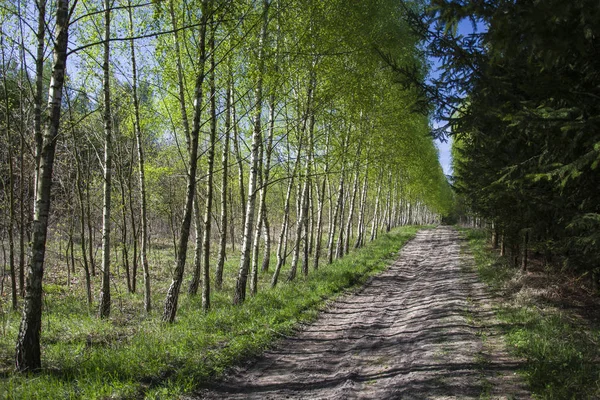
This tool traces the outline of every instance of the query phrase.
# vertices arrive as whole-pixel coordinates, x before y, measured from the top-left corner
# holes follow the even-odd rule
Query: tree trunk
[[[266,191],[270,182],[270,175],[271,161],[273,149],[273,139],[274,135],[276,112],[275,114],[276,100],[275,93],[278,81],[280,60],[279,56],[279,47],[281,39],[281,30],[278,19],[276,32],[277,32],[274,54],[275,54],[274,70],[273,74],[275,78],[270,90],[269,107],[269,132],[266,147],[266,158],[264,171],[265,175],[263,180],[264,190],[265,188],[263,204],[261,209],[264,228],[264,254],[261,267],[261,271],[268,272],[270,267],[271,255],[271,236],[270,223],[266,205]],[[279,8],[280,4],[278,1],[276,4],[277,9],[276,12],[279,16],[281,12]]]
[[[335,233],[341,209],[342,209],[344,192],[345,164],[342,164],[342,170],[340,176],[338,191],[338,195],[336,205],[331,224],[331,228],[329,233],[328,246],[328,264],[333,263],[334,243]]]
[[[400,224],[402,226],[406,225],[406,201],[404,198],[404,189],[402,189],[400,195],[400,210],[399,214]]]
[[[393,190],[392,203],[391,215],[389,220],[390,222],[390,228],[395,228],[397,225],[397,213],[398,187],[397,180],[394,180]]]
[[[263,222],[264,240],[264,253],[261,271],[266,272],[269,270],[270,260],[271,236],[270,238],[270,226],[268,218],[266,203],[266,199],[270,176],[271,160],[273,148],[273,142],[275,118],[275,98],[274,94],[271,94],[269,102],[269,119],[268,126],[269,131],[266,143],[266,148],[264,165],[263,170],[263,180],[260,195],[259,208],[260,212],[259,219]]]
[[[262,138],[259,144],[257,170],[257,188],[259,191],[258,216],[255,228],[252,248],[250,272],[251,272],[250,279],[250,292],[253,296],[257,294],[258,278],[258,263],[260,248],[260,241],[263,219],[264,196],[263,173],[263,160],[264,146]]]
[[[302,193],[303,185],[299,184],[296,188],[296,193],[294,197],[295,199],[295,215],[298,217],[300,214],[302,206]],[[299,178],[299,182],[300,184],[300,179]]]
[[[297,221],[295,236],[296,238],[293,250],[291,265],[287,281],[293,281],[296,275],[300,249],[303,239],[303,231],[305,231],[305,224],[304,222],[306,217],[308,197],[308,177],[306,177],[301,192],[299,202],[300,208],[300,212],[298,216]],[[304,232],[304,237],[306,236],[306,232]]]
[[[315,214],[315,204],[314,193],[315,187],[318,183],[318,181],[313,182],[311,178],[311,183],[309,187],[309,212],[308,216],[309,222],[306,223],[309,224],[309,230],[308,253],[312,254],[314,250],[315,230],[316,221]]]
[[[144,308],[147,313],[151,311],[151,285],[148,259],[147,255],[148,251],[148,232],[146,192],[144,147],[143,143],[139,101],[137,79],[137,67],[134,41],[133,38],[130,42],[132,69],[132,81],[133,99],[135,119],[135,134],[137,147],[139,180],[140,212],[141,233],[140,240],[140,253],[142,266],[144,277]],[[131,37],[133,35],[133,27],[134,27],[131,7],[128,8]],[[136,278],[134,273],[134,292],[135,290],[135,280]],[[132,2],[129,0],[130,7]]]
[[[177,17],[174,8],[174,0],[169,0],[169,12],[170,14],[174,41],[175,59],[177,71],[178,86],[179,104],[182,117],[182,123],[185,136],[186,144],[188,151],[190,151],[190,127],[186,109],[185,88],[184,76],[182,63],[180,46],[179,29],[177,22]],[[202,18],[204,21],[205,17],[203,14]],[[203,26],[201,29],[205,29]]]
[[[529,232],[530,231],[526,230],[523,234],[523,243],[522,247],[521,264],[521,269],[523,272],[527,271],[528,263],[528,252],[529,236]]]
[[[121,231],[122,235],[121,239],[122,257],[122,263],[125,270],[127,288],[129,293],[133,293],[131,283],[131,274],[129,262],[129,257],[127,245],[128,239],[127,235],[128,231],[127,226],[127,216],[126,199],[125,186],[124,184],[125,174],[120,171],[119,172],[119,186],[121,194],[121,217],[122,227]],[[118,167],[119,170],[123,167]]]
[[[511,245],[511,255],[513,259],[513,267],[518,269],[519,265],[520,247],[518,243]]]
[[[392,174],[390,170],[389,174],[388,187],[388,191],[386,201],[386,208],[384,221],[385,225],[386,232],[389,232],[391,228],[391,206],[392,198],[391,200],[392,188]]]
[[[245,301],[246,293],[246,287],[248,272],[250,265],[250,255],[254,217],[258,168],[259,146],[262,139],[261,117],[262,111],[262,96],[264,69],[264,52],[266,44],[268,29],[268,13],[270,4],[268,0],[263,0],[263,25],[261,30],[258,54],[258,79],[255,91],[255,101],[254,130],[252,138],[251,155],[251,165],[246,213],[240,263],[233,302],[235,304],[240,304]]]
[[[368,161],[365,170],[365,174],[361,191],[360,209],[359,213],[357,231],[357,238],[355,243],[354,248],[358,248],[364,246],[364,240],[366,229],[365,218],[366,200],[368,184]]]
[[[280,233],[277,250],[277,264],[271,280],[271,287],[273,288],[277,285],[279,276],[281,269],[285,263],[287,247],[287,232],[289,228],[289,212],[292,192],[296,174],[300,164],[300,157],[302,149],[302,143],[301,140],[297,151],[297,155],[288,184],[284,206],[282,227]],[[290,153],[288,150],[288,158]]]
[[[308,266],[310,251],[310,238],[312,234],[309,221],[311,217],[309,214],[310,210],[311,197],[312,193],[312,181],[309,174],[307,178],[306,187],[306,192],[304,195],[305,199],[304,199],[302,207],[302,211],[304,214],[304,219],[303,217],[304,224],[302,236],[303,243],[302,244],[303,248],[302,257],[302,275],[308,276]]]
[[[35,179],[34,188],[36,191],[38,186],[37,182],[39,173],[40,158],[42,153],[43,140],[42,123],[42,112],[44,69],[44,64],[45,56],[44,52],[46,41],[45,42],[46,23],[45,19],[46,15],[46,6],[47,0],[37,0],[38,17],[37,34],[37,50],[35,63],[36,65],[36,75],[34,101],[34,129],[35,151]],[[34,197],[37,197],[34,191]]]
[[[174,7],[174,0],[169,0],[169,9],[172,27],[174,31],[174,40],[175,58],[177,70],[177,75],[179,104],[187,151],[191,152],[190,131],[189,121],[186,108],[185,89],[185,85],[179,40],[177,18]],[[196,185],[193,196],[193,204],[195,228],[195,246],[192,278],[188,287],[188,294],[196,296],[200,282],[202,258],[202,224],[200,210],[200,200],[198,190]],[[176,250],[176,257],[179,255]]]
[[[11,291],[12,309],[16,310],[18,305],[17,302],[17,287],[14,245],[14,232],[15,218],[14,195],[14,170],[13,149],[10,131],[11,122],[10,119],[10,113],[11,107],[6,76],[6,71],[8,67],[5,57],[5,53],[2,51],[2,59],[5,70],[3,74],[4,95],[5,105],[5,129],[8,164],[8,208],[9,214],[7,231],[8,233],[9,257],[9,264],[11,280]],[[1,45],[4,46],[4,36],[2,36]]]
[[[314,257],[313,268],[318,271],[322,242],[322,231],[323,233],[322,225],[323,213],[325,194],[325,178],[323,178],[321,184],[320,188],[317,186],[317,211],[316,234],[314,252]]]
[[[229,141],[231,126],[231,111],[232,105],[231,96],[233,83],[230,82],[227,93],[226,101],[227,105],[224,140],[221,160],[222,176],[221,184],[222,188],[221,199],[221,214],[220,218],[221,232],[217,264],[215,274],[215,287],[220,290],[222,287],[224,266],[226,255],[227,223],[228,170],[229,145]]]
[[[110,24],[110,0],[105,0],[104,49],[103,78],[104,112],[104,125],[105,141],[104,145],[105,149],[104,158],[104,192],[102,242],[102,265],[103,271],[99,307],[99,318],[107,318],[110,314],[111,304],[110,281],[110,244],[111,222],[111,199],[112,177],[112,124],[110,86]]]
[[[75,225],[74,210],[73,208],[70,220],[71,220],[69,225],[67,252],[69,256],[69,259],[67,262],[67,268],[69,265],[69,261],[71,266],[71,271],[74,275],[75,271],[75,267],[74,244],[74,233]],[[68,283],[69,288],[71,284],[71,280],[69,276]]]
[[[234,139],[233,141],[234,149],[234,153],[236,158],[236,162],[238,167],[238,180],[240,200],[242,217],[241,224],[243,230],[245,226],[246,216],[246,212],[245,208],[246,202],[244,174],[243,162],[239,146],[240,138],[238,130],[235,103],[234,93],[233,89],[231,94],[232,98],[232,119]],[[232,234],[232,242],[236,239]],[[231,77],[231,78],[233,82],[233,77]]]
[[[202,271],[201,266],[202,266],[203,230],[203,225],[200,208],[200,197],[197,190],[193,199],[194,214],[195,236],[195,244],[193,265],[192,278],[188,287],[188,294],[192,296],[197,295],[198,289],[200,284]]]
[[[173,274],[173,278],[166,297],[163,315],[162,317],[163,321],[171,323],[174,321],[177,309],[178,299],[186,260],[192,213],[194,198],[196,191],[196,178],[201,110],[202,112],[203,84],[205,75],[206,47],[206,29],[209,0],[203,0],[201,5],[202,9],[202,17],[200,27],[200,43],[198,69],[195,86],[193,127],[190,133],[190,139],[186,196],[186,200],[183,218],[180,229],[180,234],[177,246],[176,266]]]
[[[339,234],[336,246],[335,258],[338,259],[343,257],[343,251],[342,253],[343,248],[345,229],[345,225],[344,218],[347,204],[348,200],[348,192],[345,192],[343,198],[341,208],[339,222],[340,220]]]
[[[235,235],[235,213],[233,195],[233,190],[229,190],[229,213],[230,217],[229,220],[230,236],[230,240],[232,248],[232,251],[235,251],[235,242],[236,244]]]
[[[56,7],[56,14],[53,67],[50,84],[46,123],[44,128],[43,143],[40,149],[36,149],[36,159],[39,159],[37,174],[34,213],[32,228],[31,256],[28,262],[28,275],[24,306],[16,347],[16,369],[21,372],[41,369],[40,339],[42,304],[42,284],[50,201],[54,157],[61,113],[62,91],[64,83],[67,57],[69,18],[69,11],[68,0],[57,0]]]
[[[131,180],[133,173],[135,146],[135,142],[133,142],[131,152],[131,161],[127,177],[128,199],[128,203],[130,211],[129,218],[130,216],[131,231],[132,241],[131,239],[132,246],[131,289],[132,293],[136,293],[136,288],[138,264],[138,249],[137,245],[138,241],[138,233],[134,210],[133,189],[133,185]]]
[[[313,60],[312,69],[310,75],[310,79],[307,103],[307,116],[304,125],[308,122],[308,155],[306,165],[306,175],[305,186],[303,196],[303,201],[302,218],[304,225],[304,248],[302,266],[303,275],[307,277],[309,270],[309,260],[312,232],[309,228],[308,218],[309,206],[312,202],[312,176],[314,148],[314,133],[315,119],[313,106],[314,100],[314,95],[317,83],[317,79],[315,70],[316,60]],[[307,129],[303,128],[304,132]]]
[[[25,140],[23,136],[21,136],[20,143],[20,163],[21,167],[20,172],[20,205],[19,244],[19,293],[22,298],[25,293],[24,276],[26,256],[25,251],[25,201],[26,203],[25,194],[25,181],[24,170]]]
[[[19,94],[20,124],[19,123],[20,138],[19,143],[20,147],[19,154],[19,238],[19,266],[17,271],[19,284],[19,296],[23,297],[25,292],[24,281],[25,261],[25,215],[26,193],[25,164],[25,156],[26,152],[25,139],[25,115],[26,111],[25,102],[25,98],[26,94],[21,90]],[[23,49],[21,52],[21,70],[19,76],[19,85],[24,86],[25,67],[25,53]],[[25,48],[23,35],[21,35],[21,49]]]
[[[328,238],[327,242],[326,247],[329,251],[332,245],[333,237],[330,233],[333,231],[334,221],[333,215],[334,211],[334,204],[332,187],[330,177],[328,173],[326,173],[325,176],[327,190],[328,208]]]
[[[209,81],[210,93],[210,133],[208,153],[208,169],[206,181],[206,196],[203,239],[203,267],[202,290],[202,310],[206,313],[210,308],[210,245],[212,221],[211,214],[212,214],[213,192],[214,168],[215,150],[217,134],[216,97],[215,74],[216,67],[215,62],[215,29],[214,22],[210,21],[212,26],[209,46],[211,55],[210,60],[211,73]]]
[[[94,234],[92,217],[91,206],[90,181],[90,179],[83,179],[85,183],[86,205],[86,220],[88,233],[89,247],[88,245],[89,258],[91,270],[91,275],[95,277],[96,275],[96,271],[94,255]],[[89,167],[88,165],[87,177],[90,178]]]
[[[136,222],[134,214],[133,189],[132,181],[133,169],[135,154],[135,141],[132,141],[132,145],[130,155],[130,162],[124,178],[126,182],[127,194],[127,205],[130,211],[129,216],[129,222],[131,225],[131,240],[132,251],[130,276],[131,288],[131,293],[135,293],[136,287],[137,261],[137,239],[138,241]]]
[[[294,246],[291,265],[287,281],[293,281],[295,278],[297,270],[297,266],[299,258],[299,253],[302,240],[303,239],[302,234],[304,226],[304,220],[306,217],[308,190],[308,179],[306,178],[304,183],[302,187],[300,198],[300,213],[297,219],[296,230],[295,234],[296,240]]]
[[[346,230],[344,243],[342,255],[348,254],[349,250],[349,243],[352,230],[352,221],[354,216],[355,206],[355,201],[358,190],[359,182],[359,165],[358,160],[355,166],[355,174],[353,180],[353,186],[352,191],[350,195],[350,204],[348,218],[346,225]],[[360,152],[357,153],[357,160],[360,154]]]
[[[323,229],[322,225],[324,204],[325,202],[325,191],[327,179],[327,176],[329,172],[329,165],[327,157],[325,159],[324,176],[322,181],[320,191],[317,187],[317,200],[318,204],[317,219],[317,229],[315,242],[314,257],[314,263],[313,265],[315,270],[318,270],[321,250],[322,246],[322,239]],[[329,151],[330,135],[327,135],[326,142],[325,151],[326,156]]]
[[[305,116],[303,121],[302,134],[306,135],[308,125],[308,141],[304,183],[302,187],[298,203],[299,209],[296,231],[296,240],[292,259],[291,268],[287,280],[292,281],[295,279],[300,252],[301,245],[304,244],[303,253],[303,260],[302,271],[306,276],[308,273],[308,235],[309,235],[307,222],[308,218],[309,197],[311,181],[312,159],[314,144],[313,132],[314,128],[314,119],[312,107],[313,97],[316,84],[316,78],[314,70],[314,62],[312,71],[311,69],[310,79],[307,97],[307,107]]]
[[[313,203],[312,199],[313,193],[313,187],[312,180],[309,173],[308,181],[307,198],[304,205],[305,209],[304,228],[304,244],[302,266],[302,272],[304,276],[308,276],[309,270],[309,263],[310,255],[312,251],[311,247],[313,244],[314,215],[314,211],[312,208]]]
[[[92,297],[91,284],[90,271],[88,263],[85,234],[86,232],[85,219],[84,221],[85,214],[84,197],[81,179],[81,165],[79,153],[75,141],[75,136],[73,135],[76,166],[76,181],[77,193],[80,210],[80,224],[81,244],[82,261],[84,269],[86,289],[88,307],[92,305]]]
[[[381,188],[381,177],[382,173],[379,174],[377,189],[376,200],[371,230],[370,241],[372,241],[376,238],[377,234],[378,226],[378,216],[380,200]]]

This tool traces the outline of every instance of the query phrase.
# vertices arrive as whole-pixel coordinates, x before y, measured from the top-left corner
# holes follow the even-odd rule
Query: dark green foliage
[[[445,48],[445,72],[437,82],[442,93],[453,92],[454,96],[445,96],[440,110],[447,114],[455,139],[454,158],[455,186],[474,213],[495,224],[515,254],[527,234],[531,247],[550,261],[565,260],[567,266],[586,272],[597,270],[600,251],[598,232],[600,213],[600,172],[597,167],[600,160],[600,53],[600,2],[579,0],[565,2],[561,0],[480,2],[451,2],[435,0],[437,28],[432,47],[434,54],[442,54]],[[486,24],[488,31],[464,37],[455,36],[451,27],[465,17]]]

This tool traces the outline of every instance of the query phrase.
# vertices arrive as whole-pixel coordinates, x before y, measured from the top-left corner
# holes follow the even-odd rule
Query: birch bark
[[[102,241],[102,279],[99,306],[99,318],[106,318],[110,315],[111,307],[110,278],[110,246],[111,224],[111,201],[112,179],[112,125],[111,102],[110,75],[110,33],[111,17],[110,4],[109,0],[105,0],[104,45],[103,75],[104,119],[104,189]]]
[[[261,29],[258,56],[258,78],[255,93],[255,102],[254,129],[252,138],[251,155],[251,166],[249,180],[248,198],[246,208],[246,213],[240,263],[233,302],[235,304],[240,304],[245,301],[247,280],[250,264],[250,254],[252,238],[252,230],[254,222],[258,168],[259,146],[262,139],[261,114],[262,114],[262,98],[264,67],[264,59],[265,43],[267,39],[268,27],[268,18],[270,2],[267,0],[263,0],[263,24]]]
[[[206,49],[206,31],[209,3],[210,0],[203,0],[202,5],[202,17],[200,27],[200,34],[198,72],[195,85],[193,126],[190,135],[190,139],[186,196],[183,219],[181,225],[179,239],[177,245],[177,252],[176,263],[172,281],[167,294],[162,319],[166,322],[172,323],[175,318],[180,290],[186,259],[194,197],[196,190],[196,179],[200,122],[202,108],[203,84],[205,75]]]
[[[34,212],[32,227],[31,256],[28,262],[28,272],[24,305],[16,347],[16,369],[21,372],[39,370],[41,366],[40,334],[41,330],[42,302],[42,285],[49,213],[50,209],[52,177],[56,144],[61,114],[62,94],[66,70],[69,22],[69,0],[57,0],[56,7],[56,17],[52,72],[48,99],[47,118],[44,128],[42,146],[36,149],[36,157],[39,161],[37,172]]]

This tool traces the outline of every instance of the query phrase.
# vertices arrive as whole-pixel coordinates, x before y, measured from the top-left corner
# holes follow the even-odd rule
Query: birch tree
[[[138,72],[134,39],[133,40],[134,30],[133,14],[131,7],[131,1],[128,0],[128,7],[129,31],[132,38],[130,42],[132,81],[132,97],[134,109],[134,126],[137,149],[138,162],[139,184],[140,208],[140,222],[141,226],[140,239],[140,253],[141,261],[144,277],[144,308],[147,313],[151,311],[152,306],[151,301],[151,287],[148,257],[148,228],[146,182],[144,169],[145,165],[144,150],[138,90]]]
[[[245,302],[247,281],[250,264],[250,254],[252,239],[252,230],[254,222],[255,203],[256,199],[259,151],[260,143],[262,139],[262,130],[261,121],[263,94],[263,78],[265,62],[264,55],[268,31],[270,0],[263,0],[262,22],[257,59],[257,67],[258,75],[254,97],[255,111],[253,122],[254,127],[252,139],[251,152],[251,164],[248,188],[248,197],[246,205],[245,220],[242,243],[241,256],[233,302],[235,304],[240,304]]]
[[[110,73],[110,47],[111,5],[109,0],[105,0],[104,4],[105,8],[104,15],[104,51],[102,68],[103,72],[104,126],[104,192],[102,242],[102,280],[99,307],[99,317],[105,318],[110,315],[111,302],[110,283],[110,245],[111,223],[111,201],[112,179],[112,125],[111,102]]]
[[[53,165],[61,114],[62,94],[66,70],[69,22],[71,11],[68,0],[57,0],[53,55],[52,71],[46,116],[46,122],[44,126],[42,146],[36,150],[36,159],[40,159],[37,169],[36,190],[32,231],[31,254],[28,265],[27,283],[22,317],[16,347],[16,369],[21,372],[37,370],[41,368],[41,359],[40,340],[42,309],[42,284],[48,223],[50,209]]]
[[[194,112],[192,128],[190,132],[190,144],[189,148],[186,199],[184,210],[184,216],[181,224],[177,248],[177,253],[175,269],[173,274],[173,278],[166,297],[163,315],[163,321],[172,323],[175,318],[177,309],[179,294],[184,272],[191,221],[194,198],[196,191],[196,179],[200,122],[202,109],[203,85],[205,74],[204,70],[206,59],[206,35],[209,7],[213,4],[208,0],[203,0],[201,9],[202,15],[200,24],[199,43],[199,51],[198,72],[196,77],[194,99]]]

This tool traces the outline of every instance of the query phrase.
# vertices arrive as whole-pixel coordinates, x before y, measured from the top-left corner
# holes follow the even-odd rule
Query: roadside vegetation
[[[134,340],[128,331],[109,339],[69,325],[74,323],[89,324],[101,332],[122,324],[133,330],[152,330],[155,319],[174,324],[183,305],[201,321],[213,307],[240,305],[260,292],[305,277],[398,226],[434,224],[453,207],[453,194],[440,165],[430,129],[429,107],[423,106],[417,89],[401,84],[383,56],[392,57],[424,81],[429,67],[419,39],[406,18],[424,8],[424,2],[283,0],[235,1],[199,0],[138,1],[40,0],[32,2],[0,0],[0,308],[6,332],[1,341],[12,341],[13,366],[20,373],[51,370],[58,363],[79,371],[89,357],[85,345],[72,347],[85,334],[90,347]],[[43,353],[42,345],[55,341],[67,347],[60,354]],[[96,376],[112,371],[128,378],[110,359]],[[70,321],[81,311],[90,316],[78,322]]]
[[[591,399],[600,397],[600,327],[596,308],[590,304],[598,300],[577,279],[564,272],[550,271],[532,262],[529,273],[513,267],[507,258],[499,256],[488,244],[486,231],[479,229],[462,229],[475,260],[478,275],[500,298],[496,311],[507,344],[511,353],[524,361],[521,370],[535,398],[552,399]]]
[[[143,300],[143,294],[124,294],[115,298],[115,311],[112,319],[98,319],[81,298],[81,293],[65,291],[62,286],[48,283],[44,288],[46,293],[42,349],[47,367],[39,374],[13,374],[14,336],[18,327],[19,313],[4,314],[0,341],[0,351],[2,375],[0,379],[0,398],[74,398],[91,399],[114,398],[170,398],[193,390],[203,383],[220,375],[226,368],[258,354],[284,336],[291,334],[301,323],[311,321],[327,303],[345,290],[364,283],[369,276],[385,269],[401,247],[418,231],[419,227],[409,226],[395,229],[343,258],[293,282],[282,284],[271,290],[262,290],[239,307],[231,304],[232,292],[227,290],[216,293],[213,299],[214,307],[206,313],[199,313],[201,299],[197,296],[182,297],[177,321],[173,324],[161,323],[159,310],[147,315],[134,312]],[[226,274],[225,287],[233,287],[235,283],[232,274]],[[270,274],[261,274],[261,284],[269,286]],[[234,270],[239,259],[228,262],[228,268]]]

